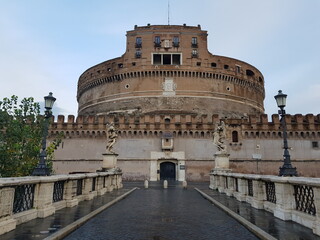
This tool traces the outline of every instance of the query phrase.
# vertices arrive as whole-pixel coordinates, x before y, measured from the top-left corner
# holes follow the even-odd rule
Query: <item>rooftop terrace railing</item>
[[[309,228],[313,230],[313,233],[320,236],[320,178],[288,177],[282,177],[267,175],[262,175],[244,174],[220,172],[213,172],[210,173],[210,188],[234,197],[239,201],[244,201],[249,203],[253,207],[259,209],[263,209],[273,213],[275,217],[279,218],[286,221],[291,220]]]
[[[122,188],[122,172],[111,171],[109,172],[90,173],[82,174],[59,175],[40,177],[28,177],[6,178],[0,178],[0,235],[15,229],[17,225],[31,220],[37,218],[44,218],[55,213],[55,211],[66,207],[72,207],[76,205],[81,201],[86,200],[90,200],[98,195],[102,195],[115,189]]]

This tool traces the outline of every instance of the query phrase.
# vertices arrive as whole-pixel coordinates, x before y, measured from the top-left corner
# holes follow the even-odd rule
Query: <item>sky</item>
[[[134,25],[143,26],[149,24],[168,24],[168,12],[170,25],[181,25],[185,23],[191,26],[201,25],[202,29],[208,31],[208,48],[211,53],[234,58],[247,62],[259,69],[264,74],[266,95],[264,103],[266,113],[270,115],[278,112],[274,97],[280,88],[288,96],[286,110],[288,114],[306,114],[311,113],[316,115],[320,113],[320,24],[320,0],[223,0],[169,0],[170,6],[168,11],[168,0],[124,0],[120,1],[102,0],[0,0],[0,99],[16,94],[19,98],[34,97],[36,101],[43,102],[43,97],[52,91],[56,101],[53,110],[54,115],[77,115],[77,103],[76,99],[78,78],[88,68],[101,62],[120,56],[124,53],[126,44],[126,31],[133,30]]]

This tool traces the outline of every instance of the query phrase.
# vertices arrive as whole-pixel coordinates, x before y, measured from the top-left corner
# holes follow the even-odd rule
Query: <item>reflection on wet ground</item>
[[[169,183],[168,189],[163,189],[162,185],[159,183],[150,183],[149,189],[144,189],[140,183],[138,183],[140,188],[132,193],[125,199],[101,213],[65,238],[66,240],[85,239],[110,239],[115,240],[119,239],[142,240],[146,239],[169,240],[204,239],[202,240],[221,239],[244,239],[242,240],[259,239],[237,221],[202,197],[199,193],[192,188],[183,189],[181,183]],[[128,186],[136,186],[133,182],[125,185]],[[204,184],[208,187],[208,182]]]
[[[124,182],[124,188],[93,199],[93,200],[80,202],[77,207],[60,209],[55,214],[44,219],[35,219],[31,221],[17,226],[17,229],[1,236],[0,240],[15,240],[43,239],[53,233],[121,195],[134,187],[140,188],[124,199],[95,217],[65,239],[147,239],[155,240],[180,239],[258,239],[232,218],[206,200],[193,189],[196,187],[251,222],[278,239],[303,240],[320,238],[313,234],[312,230],[290,221],[283,221],[274,217],[272,213],[252,208],[248,203],[240,202],[233,198],[209,189],[209,183],[195,183],[189,182],[187,190],[183,189],[180,182],[169,182],[169,189],[163,189],[161,182],[149,182],[149,189],[143,189],[143,182]]]

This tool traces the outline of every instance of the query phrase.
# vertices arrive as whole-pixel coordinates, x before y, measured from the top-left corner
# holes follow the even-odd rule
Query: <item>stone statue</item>
[[[222,120],[221,122],[217,124],[216,128],[213,135],[213,144],[217,146],[219,152],[224,153],[226,153],[226,144],[225,146],[224,141],[226,137],[226,129],[225,124]]]
[[[113,123],[109,124],[107,124],[107,129],[108,127],[107,134],[108,140],[106,148],[107,150],[107,152],[115,154],[114,150],[113,152],[113,147],[117,140],[118,135]]]

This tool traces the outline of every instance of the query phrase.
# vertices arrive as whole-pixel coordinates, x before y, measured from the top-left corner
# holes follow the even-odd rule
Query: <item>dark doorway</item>
[[[175,164],[170,162],[164,162],[160,164],[160,180],[176,180],[176,173]]]

